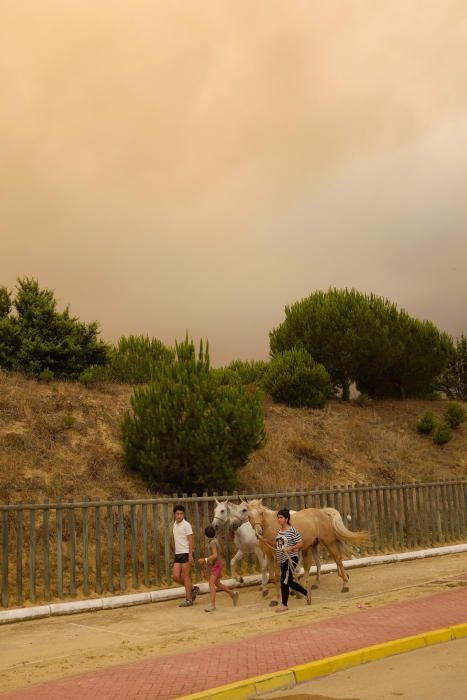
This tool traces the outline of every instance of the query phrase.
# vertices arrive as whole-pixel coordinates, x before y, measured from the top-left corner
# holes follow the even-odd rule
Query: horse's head
[[[238,504],[229,503],[230,517],[230,522],[234,529],[238,529],[242,525],[248,521],[248,515],[247,502],[243,500]]]
[[[229,511],[229,505],[230,505],[228,500],[220,502],[215,499],[216,505],[214,512],[214,516],[211,524],[216,530],[220,527],[224,527],[228,525],[230,516]]]
[[[247,509],[248,519],[254,530],[257,537],[261,537],[263,532],[263,518],[264,508],[262,504],[262,499],[255,499],[245,504]]]

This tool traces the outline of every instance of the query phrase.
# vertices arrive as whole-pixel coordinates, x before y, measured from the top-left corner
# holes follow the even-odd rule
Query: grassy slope
[[[292,409],[266,402],[267,445],[252,455],[250,462],[240,473],[240,490],[246,492],[318,487],[323,485],[362,481],[380,483],[409,479],[427,480],[467,476],[467,425],[461,426],[450,443],[442,447],[436,446],[429,437],[419,437],[414,428],[417,419],[428,407],[441,417],[446,402],[410,401],[376,401],[364,410],[352,403],[330,402],[323,411]],[[20,502],[104,497],[125,498],[150,495],[141,480],[123,469],[119,433],[120,422],[133,390],[128,386],[108,385],[87,389],[78,384],[58,382],[48,385],[0,373],[0,502]]]

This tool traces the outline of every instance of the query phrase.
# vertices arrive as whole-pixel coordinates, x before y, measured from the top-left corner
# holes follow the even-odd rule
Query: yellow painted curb
[[[464,623],[440,629],[379,644],[297,666],[278,672],[252,678],[193,694],[177,698],[177,700],[250,700],[268,692],[284,689],[291,689],[299,683],[330,674],[372,661],[439,643],[467,637],[467,623]]]

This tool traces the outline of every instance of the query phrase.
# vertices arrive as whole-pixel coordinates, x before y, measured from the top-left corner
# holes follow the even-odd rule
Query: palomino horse
[[[234,542],[237,548],[237,552],[231,560],[231,573],[236,580],[243,584],[243,577],[237,572],[237,565],[246,553],[254,553],[257,557],[261,572],[261,590],[263,598],[268,596],[267,584],[275,580],[276,573],[275,550],[266,546],[257,536],[248,519],[244,502],[234,504],[228,500],[220,502],[216,500],[216,505],[212,525],[216,530],[221,527],[230,527],[234,532]],[[313,550],[313,556],[319,577],[321,565],[318,552],[318,544]],[[292,591],[293,595],[301,596],[297,592]]]
[[[303,545],[302,552],[305,575],[307,575],[307,589],[310,590],[310,549],[320,543],[326,547],[336,563],[338,574],[343,580],[342,592],[349,591],[349,577],[344,567],[342,554],[346,544],[360,545],[368,542],[368,534],[364,532],[352,532],[346,528],[338,511],[332,508],[307,508],[291,514],[291,525],[299,531],[302,537]],[[262,499],[255,499],[245,504],[249,520],[258,537],[273,541],[279,529],[277,518],[277,512],[269,509],[262,504]]]
[[[231,560],[231,573],[234,578],[241,583],[243,583],[243,577],[238,572],[236,567],[246,553],[254,553],[257,557],[261,573],[261,590],[264,598],[268,595],[267,585],[268,579],[268,560],[261,548],[260,543],[253,528],[248,520],[241,522],[235,513],[234,505],[227,500],[220,502],[216,500],[216,505],[212,525],[216,530],[220,527],[231,527],[234,531],[234,542],[237,548],[237,552]],[[271,572],[274,573],[274,561]]]

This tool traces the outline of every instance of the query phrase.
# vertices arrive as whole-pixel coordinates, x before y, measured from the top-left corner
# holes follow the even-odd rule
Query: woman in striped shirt
[[[275,611],[278,613],[288,612],[288,601],[290,589],[297,591],[306,596],[307,604],[311,604],[311,591],[308,591],[296,581],[294,577],[298,564],[298,551],[303,548],[303,543],[301,535],[295,528],[290,525],[290,511],[284,508],[278,511],[277,517],[280,529],[276,537],[276,552],[277,560],[280,564],[281,576],[281,586],[282,606]]]

